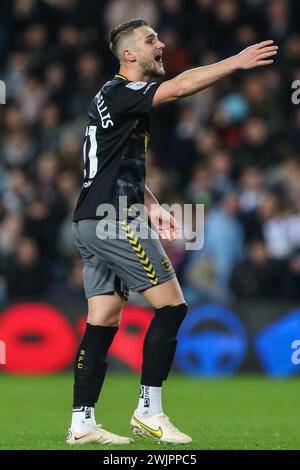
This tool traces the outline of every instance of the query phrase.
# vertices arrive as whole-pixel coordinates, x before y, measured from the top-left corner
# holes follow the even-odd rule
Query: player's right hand
[[[272,64],[275,61],[271,58],[277,55],[278,50],[278,46],[274,44],[274,40],[266,40],[248,47],[235,56],[237,63],[237,68],[246,70],[258,67]]]

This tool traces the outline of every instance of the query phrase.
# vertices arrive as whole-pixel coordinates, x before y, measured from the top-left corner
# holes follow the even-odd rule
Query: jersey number
[[[91,125],[87,127],[85,135],[85,140],[83,148],[83,152],[84,164],[85,167],[84,172],[84,178],[88,177],[88,179],[94,178],[97,172],[98,163],[97,154],[97,143],[96,136],[97,126]],[[87,149],[89,150],[87,154]],[[88,175],[86,174],[88,170]]]

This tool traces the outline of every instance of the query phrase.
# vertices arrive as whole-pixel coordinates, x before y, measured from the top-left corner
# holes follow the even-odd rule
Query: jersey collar
[[[128,79],[124,76],[120,74],[115,74],[115,78],[120,78],[127,81]]]

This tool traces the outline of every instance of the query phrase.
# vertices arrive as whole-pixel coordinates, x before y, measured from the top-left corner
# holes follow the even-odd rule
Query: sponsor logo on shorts
[[[170,262],[166,257],[162,257],[161,262],[161,263],[163,267],[166,272],[170,272],[172,268],[172,266]]]

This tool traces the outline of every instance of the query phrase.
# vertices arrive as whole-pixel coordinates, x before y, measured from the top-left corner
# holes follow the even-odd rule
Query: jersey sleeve
[[[159,82],[130,82],[124,81],[112,89],[109,98],[113,106],[115,113],[119,115],[134,114],[150,114],[152,108],[152,104],[155,93],[161,83]]]

